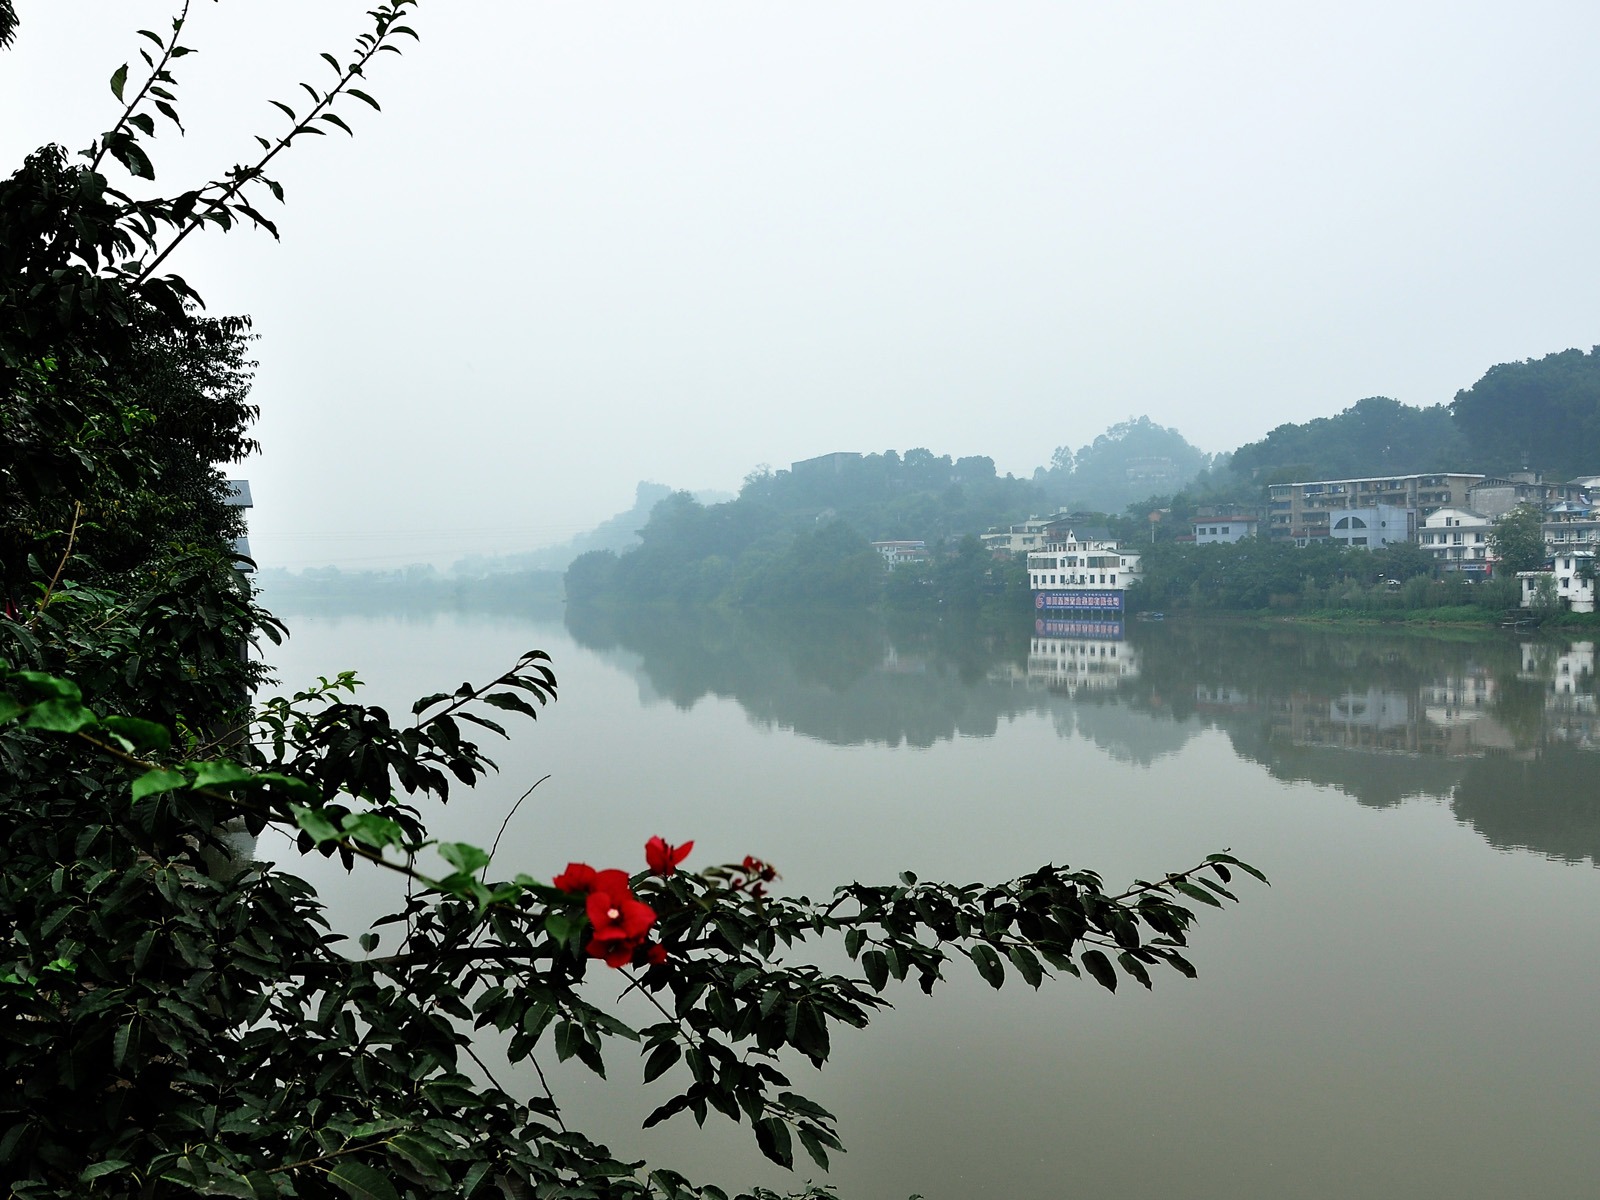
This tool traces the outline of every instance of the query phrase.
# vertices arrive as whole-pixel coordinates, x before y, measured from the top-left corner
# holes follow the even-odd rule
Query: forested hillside
[[[1548,478],[1563,479],[1600,472],[1600,346],[1586,354],[1574,348],[1533,359],[1494,366],[1471,387],[1458,392],[1449,409],[1469,448],[1474,470],[1502,473],[1528,467],[1544,471]]]
[[[618,555],[607,550],[583,555],[568,569],[568,596],[580,599],[607,597],[746,604],[832,600],[847,603],[871,602],[882,588],[882,562],[868,543],[873,540],[951,541],[1041,511],[1045,496],[1034,482],[998,475],[991,459],[977,456],[955,459],[918,448],[904,453],[838,454],[794,464],[793,469],[752,474],[734,501],[707,506],[680,492],[657,505],[636,549]]]
[[[1313,479],[1344,478],[1450,470],[1476,470],[1474,457],[1445,405],[1417,408],[1386,397],[1369,397],[1330,417],[1299,424],[1281,424],[1262,439],[1237,448],[1231,459],[1234,472],[1259,484]]]

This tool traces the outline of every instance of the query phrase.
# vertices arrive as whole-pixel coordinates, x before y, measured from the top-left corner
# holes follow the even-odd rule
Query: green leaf
[[[1081,954],[1081,961],[1096,981],[1109,990],[1115,992],[1117,985],[1117,979],[1115,971],[1105,954],[1097,949],[1091,949]]]
[[[462,842],[439,843],[436,848],[441,857],[459,872],[471,875],[486,866],[490,860],[489,855],[479,847]]]
[[[224,788],[243,783],[252,783],[255,779],[254,773],[234,762],[224,759],[211,761],[186,763],[195,771],[194,786],[198,788]]]
[[[132,1164],[128,1161],[117,1159],[108,1159],[91,1166],[82,1171],[78,1177],[80,1182],[88,1182],[105,1175],[128,1169]]]
[[[1008,950],[1008,956],[1028,985],[1037,990],[1043,979],[1043,970],[1036,956],[1025,946],[1011,946]]]
[[[1152,982],[1143,964],[1129,953],[1124,952],[1118,955],[1118,962],[1128,974],[1132,976],[1148,990],[1152,988]]]
[[[130,1040],[134,1031],[134,1021],[130,1019],[127,1023],[121,1026],[113,1039],[113,1055],[112,1060],[114,1069],[121,1070],[127,1057]]]
[[[1220,900],[1204,889],[1184,880],[1178,880],[1173,883],[1174,888],[1185,895],[1214,907],[1221,908],[1222,904]]]
[[[171,733],[166,727],[158,723],[131,717],[112,715],[103,719],[102,725],[130,741],[135,752],[152,751],[163,752],[169,749],[171,744]]]
[[[978,943],[971,948],[969,955],[980,975],[992,987],[998,989],[1004,985],[1004,968],[998,955],[993,948],[986,943]]]
[[[792,1167],[793,1159],[791,1139],[787,1125],[780,1119],[773,1117],[766,1117],[755,1123],[755,1131],[759,1149],[769,1159],[787,1168]]]
[[[869,984],[876,992],[882,992],[887,985],[889,970],[886,956],[881,950],[873,949],[864,953],[860,959],[863,971]]]
[[[448,1184],[448,1177],[430,1148],[415,1137],[407,1136],[397,1136],[389,1142],[389,1149],[404,1159],[420,1174],[433,1182]]]
[[[555,1043],[559,1061],[564,1061],[577,1054],[584,1039],[581,1028],[571,1021],[563,1020],[557,1024],[555,1032]]]
[[[81,690],[74,682],[42,672],[26,671],[18,671],[15,677],[25,682],[35,691],[46,697],[78,702],[82,700]]]
[[[25,710],[25,706],[10,695],[0,693],[0,726],[15,719]]]
[[[292,802],[289,807],[299,828],[310,836],[318,844],[339,838],[339,832],[321,809],[312,809]]]
[[[352,87],[346,89],[349,95],[361,100],[373,108],[374,110],[381,111],[381,107],[375,99],[363,91]]]
[[[64,699],[49,699],[33,705],[27,710],[22,720],[23,727],[63,733],[72,733],[98,724],[98,719],[92,711],[80,703]]]
[[[137,802],[149,796],[188,787],[190,783],[189,777],[181,771],[158,768],[149,771],[131,781],[130,789],[132,802]]]
[[[353,137],[353,131],[343,119],[333,113],[322,113],[319,119],[334,125],[340,128]]]
[[[656,1047],[647,1058],[644,1070],[644,1082],[648,1083],[661,1076],[677,1062],[681,1056],[681,1048],[676,1041],[668,1041]]]
[[[123,94],[129,71],[128,63],[124,63],[114,72],[110,79],[110,87],[114,95],[120,103],[123,99]]]
[[[344,831],[353,841],[378,849],[403,844],[404,836],[402,828],[396,821],[370,813],[350,813],[342,821]]]
[[[347,1159],[342,1161],[328,1175],[328,1180],[354,1200],[399,1200],[396,1190],[387,1178],[368,1165]]]
[[[829,1161],[825,1150],[814,1132],[806,1126],[798,1126],[798,1133],[802,1144],[817,1166],[825,1172],[829,1167]]]

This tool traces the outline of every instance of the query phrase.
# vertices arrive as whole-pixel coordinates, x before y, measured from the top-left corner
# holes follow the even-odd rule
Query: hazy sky
[[[1448,401],[1492,364],[1600,342],[1599,5],[1588,2],[1126,2],[895,0],[651,3],[432,0],[414,19],[423,41],[368,75],[384,111],[341,109],[358,133],[302,145],[283,165],[282,244],[258,233],[211,235],[176,262],[215,312],[249,312],[257,322],[262,455],[242,469],[254,483],[253,544],[263,565],[381,565],[554,543],[630,504],[636,480],[733,491],[750,469],[840,449],[982,454],[1020,475],[1132,414],[1147,414],[1214,452],[1380,393],[1417,405]],[[296,81],[327,82],[318,50],[344,55],[369,5],[338,0],[196,0],[179,74],[189,136],[157,141],[158,182],[174,191],[240,160],[285,122],[267,99],[295,102]],[[20,40],[0,61],[0,154],[9,164],[46,140],[80,148],[117,113],[105,80],[178,5],[130,0],[19,0]]]

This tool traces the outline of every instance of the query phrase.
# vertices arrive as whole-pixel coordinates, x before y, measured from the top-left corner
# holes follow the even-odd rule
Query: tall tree
[[[1500,574],[1513,575],[1520,571],[1538,570],[1544,563],[1547,557],[1542,530],[1542,510],[1533,504],[1520,504],[1496,521],[1490,532],[1490,545],[1496,561],[1495,570]]]

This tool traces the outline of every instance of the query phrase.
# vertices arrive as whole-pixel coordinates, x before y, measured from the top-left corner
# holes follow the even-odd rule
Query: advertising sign
[[[1119,612],[1123,610],[1123,593],[1119,591],[1107,591],[1037,592],[1035,599],[1036,608],[1043,610],[1090,610]]]

